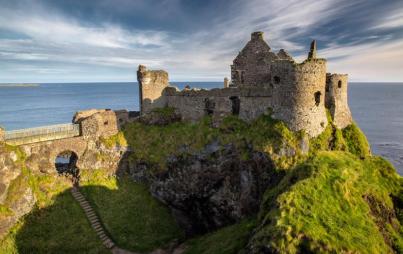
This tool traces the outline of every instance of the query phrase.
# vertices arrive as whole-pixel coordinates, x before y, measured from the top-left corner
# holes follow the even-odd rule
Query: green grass
[[[389,209],[394,208],[389,194],[397,195],[402,188],[402,179],[389,163],[378,157],[372,157],[362,161],[357,159],[354,155],[344,152],[320,152],[310,160],[290,172],[276,188],[267,190],[260,214],[260,222],[262,226],[254,237],[253,243],[258,246],[266,246],[281,253],[316,252],[328,252],[387,253],[391,252],[391,246],[387,246],[381,232],[370,213],[370,208],[367,202],[363,199],[363,195],[372,195]],[[401,226],[397,223],[398,229],[394,229],[390,224],[385,223],[388,237],[393,240],[394,248],[400,251],[402,247],[401,243],[403,235]]]
[[[243,249],[247,244],[253,230],[255,226],[255,219],[246,219],[239,223],[225,227],[214,232],[188,240],[185,244],[186,248],[184,254],[233,254],[237,253]]]
[[[207,117],[196,123],[182,122],[176,122],[164,126],[148,125],[138,122],[133,123],[126,125],[124,131],[103,141],[106,146],[110,147],[114,145],[129,145],[134,152],[131,155],[131,160],[135,162],[146,162],[154,167],[153,170],[158,172],[162,170],[166,167],[166,160],[169,155],[176,155],[183,152],[184,148],[190,153],[200,151],[206,145],[214,140],[218,140],[222,145],[231,143],[237,146],[245,159],[248,159],[249,150],[250,144],[255,150],[264,152],[273,155],[273,159],[279,168],[285,168],[296,163],[300,157],[299,141],[303,138],[303,132],[295,133],[289,130],[283,122],[274,119],[268,114],[262,116],[250,123],[245,122],[237,117],[233,116],[226,117],[217,129],[212,126],[211,118]],[[289,156],[279,155],[281,150],[290,149],[295,150],[295,156]]]
[[[0,253],[8,254],[11,253],[111,253],[103,247],[100,241],[87,220],[84,213],[72,196],[68,190],[57,196],[51,205],[45,208],[39,209],[37,208],[28,215],[22,219],[0,243]]]
[[[175,222],[168,209],[151,196],[147,187],[141,184],[136,183],[129,179],[124,177],[117,179],[114,177],[104,177],[100,174],[95,173],[97,186],[92,185],[94,180],[84,181],[81,190],[91,203],[103,222],[107,230],[119,247],[134,251],[145,252],[151,251],[167,244],[173,240],[183,238],[183,234]]]
[[[10,187],[12,192],[18,195],[18,190],[25,190],[20,185],[31,185],[38,200],[36,208],[22,219],[0,243],[0,253],[109,253],[104,247],[89,224],[83,211],[67,189],[72,185],[66,178],[42,174],[37,175],[24,170],[24,174],[14,180]],[[87,171],[83,169],[82,174],[83,185],[82,190],[94,207],[112,238],[120,247],[135,251],[146,252],[165,245],[174,239],[182,238],[183,234],[166,208],[152,197],[145,186],[135,183],[127,178],[108,177],[104,170]],[[10,212],[7,206],[1,206],[1,216],[7,216]]]
[[[370,147],[368,142],[367,139],[364,134],[358,127],[355,123],[353,123],[342,130],[342,134],[344,138],[347,142],[348,150],[352,153],[360,157],[360,158],[364,158],[370,156]]]

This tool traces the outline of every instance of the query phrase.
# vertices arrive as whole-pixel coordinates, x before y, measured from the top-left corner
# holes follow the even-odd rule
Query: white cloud
[[[309,45],[300,45],[301,37],[311,34],[316,38],[326,38],[326,34],[315,33],[316,29],[320,28],[324,21],[332,20],[356,3],[345,0],[336,1],[332,0],[273,0],[269,1],[259,0],[238,0],[233,2],[222,16],[213,17],[206,22],[206,27],[183,34],[174,34],[162,31],[129,29],[113,23],[92,24],[77,20],[37,4],[25,6],[25,9],[12,9],[0,8],[0,29],[24,35],[24,39],[0,39],[0,56],[1,62],[0,81],[4,81],[18,66],[29,67],[31,71],[53,80],[57,79],[67,72],[66,78],[83,75],[76,66],[87,66],[88,75],[101,72],[97,77],[120,80],[124,77],[132,77],[138,64],[145,64],[153,68],[162,68],[168,70],[172,80],[221,80],[225,76],[229,76],[229,66],[233,58],[249,39],[250,33],[257,30],[264,31],[270,46],[275,50],[282,48],[295,52],[305,52],[297,58],[302,60],[306,55]],[[403,74],[399,73],[402,68],[402,52],[399,48],[402,39],[392,44],[383,37],[382,41],[374,42],[376,33],[369,42],[353,45],[330,44],[325,48],[320,47],[319,55],[335,59],[329,62],[330,71],[350,73],[350,78],[354,80],[403,80]],[[402,11],[395,10],[392,14],[378,22],[377,29],[382,29],[401,26],[403,22]],[[179,13],[177,0],[172,6],[165,1],[170,13]],[[372,75],[383,66],[389,68],[382,73]],[[124,1],[126,8],[132,8],[130,1]],[[135,5],[141,10],[145,6]]]

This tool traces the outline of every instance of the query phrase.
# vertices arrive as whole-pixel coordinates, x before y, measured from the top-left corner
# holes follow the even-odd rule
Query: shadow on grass
[[[182,238],[183,234],[166,208],[152,197],[149,193],[147,187],[124,178],[109,177],[99,186],[95,186],[90,183],[82,185],[81,190],[96,211],[110,236],[119,247],[133,251],[146,253],[156,248],[166,245],[174,239]],[[68,189],[54,198],[53,204],[43,209],[36,209],[25,217],[19,228],[13,234],[16,253],[110,253],[103,245],[91,227],[82,209],[72,196]]]

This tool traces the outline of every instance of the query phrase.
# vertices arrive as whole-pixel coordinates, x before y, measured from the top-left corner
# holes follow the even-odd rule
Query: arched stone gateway
[[[33,170],[37,170],[46,173],[57,173],[56,161],[58,157],[62,156],[67,157],[66,153],[73,153],[76,158],[75,163],[78,168],[81,168],[83,155],[88,145],[88,141],[82,137],[76,137],[74,138],[70,138],[38,143],[25,145],[21,146],[25,152],[28,156],[27,163],[29,168]]]
[[[76,175],[77,173],[78,168],[76,164],[77,164],[78,158],[77,154],[71,151],[65,151],[56,156],[55,165],[56,171],[60,174],[67,174]]]
[[[71,151],[66,150],[68,151],[64,151],[56,156],[55,163],[55,167],[58,174],[72,179],[73,184],[78,184],[79,182],[79,177],[80,171],[78,167],[77,166],[78,157],[76,153]]]

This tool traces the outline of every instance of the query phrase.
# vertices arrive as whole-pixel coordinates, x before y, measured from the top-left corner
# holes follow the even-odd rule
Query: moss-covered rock
[[[254,253],[325,253],[389,253],[396,252],[401,253],[403,234],[403,229],[396,215],[391,195],[398,195],[402,189],[402,179],[390,164],[378,157],[371,157],[364,160],[360,160],[352,154],[344,152],[319,152],[318,154],[289,172],[277,187],[266,191],[259,215],[258,229],[249,243],[249,249]],[[384,218],[385,213],[389,214]]]

